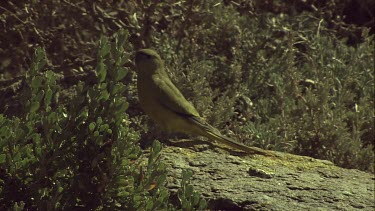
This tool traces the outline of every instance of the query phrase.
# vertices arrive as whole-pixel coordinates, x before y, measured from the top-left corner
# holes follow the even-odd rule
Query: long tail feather
[[[259,154],[269,156],[276,156],[276,155],[272,153],[262,149],[255,147],[250,147],[243,144],[237,142],[232,139],[227,137],[223,135],[215,128],[206,122],[201,119],[196,117],[193,117],[189,119],[199,126],[201,126],[202,130],[199,135],[205,136],[206,137],[210,139],[226,145],[235,149],[237,149],[246,152],[250,154]]]

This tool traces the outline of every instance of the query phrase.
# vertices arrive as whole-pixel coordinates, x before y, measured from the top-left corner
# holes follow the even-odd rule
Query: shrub
[[[111,43],[103,36],[99,43],[96,71],[97,81],[92,87],[81,81],[76,87],[76,94],[68,105],[60,104],[57,97],[60,89],[58,84],[56,75],[50,70],[42,72],[43,68],[46,63],[46,56],[44,50],[40,48],[36,49],[32,65],[26,76],[26,87],[22,96],[25,100],[24,109],[19,117],[9,118],[0,114],[0,147],[1,181],[0,198],[1,209],[28,210],[69,210],[81,208],[88,210],[148,210],[173,209],[169,201],[169,193],[164,186],[166,178],[166,168],[160,161],[161,143],[154,141],[146,168],[143,171],[142,152],[138,144],[139,134],[131,128],[129,118],[125,112],[128,106],[123,95],[126,87],[121,81],[127,73],[128,69],[123,67],[124,63],[129,60],[129,48],[126,42],[128,35],[126,31],[120,30]]]
[[[332,0],[324,2],[310,1],[211,1],[169,1],[100,1],[80,3],[55,1],[51,4],[38,1],[12,3],[8,1],[2,4],[1,25],[4,29],[1,38],[6,41],[0,44],[0,71],[5,70],[0,77],[17,79],[17,75],[29,64],[32,46],[44,46],[50,56],[47,66],[62,74],[75,74],[95,68],[94,43],[103,34],[107,36],[122,27],[129,30],[129,40],[136,49],[146,47],[156,48],[165,60],[174,82],[207,120],[225,133],[234,133],[238,140],[260,147],[328,159],[343,167],[373,171],[373,161],[374,125],[373,109],[374,83],[373,69],[374,59],[373,29],[345,23],[350,15],[354,21],[358,21],[349,2]],[[140,110],[136,103],[135,86],[130,83],[124,91],[130,106],[127,110],[132,123],[144,129]],[[18,108],[11,100],[20,101],[12,95],[2,95],[0,100],[6,105],[0,109],[7,115]],[[359,10],[372,8],[373,4],[362,2]],[[131,73],[123,81],[132,81]],[[151,127],[150,137],[157,132]]]

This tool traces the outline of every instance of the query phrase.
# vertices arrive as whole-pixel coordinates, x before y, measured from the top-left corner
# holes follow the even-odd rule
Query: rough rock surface
[[[244,155],[234,151],[223,150],[218,148],[208,149],[207,145],[184,148],[173,146],[166,146],[162,152],[162,157],[170,170],[167,187],[174,192],[180,187],[181,173],[182,169],[191,169],[194,173],[191,183],[196,191],[200,192],[208,201],[210,210],[326,210],[375,210],[374,189],[374,175],[357,170],[340,168],[327,161],[277,152],[277,157],[270,157],[259,155]],[[180,146],[190,142],[186,140],[182,140]]]

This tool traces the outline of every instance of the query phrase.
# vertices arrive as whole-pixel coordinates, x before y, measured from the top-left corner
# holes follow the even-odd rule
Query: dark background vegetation
[[[329,160],[340,166],[374,172],[374,16],[375,4],[371,1],[345,0],[231,1],[227,0],[155,1],[102,1],[35,0],[31,1],[1,1],[0,6],[0,110],[2,114],[0,156],[1,165],[0,180],[2,184],[0,204],[7,207],[24,206],[29,209],[42,206],[52,206],[57,209],[65,209],[71,206],[83,207],[94,199],[93,208],[117,207],[160,208],[159,203],[135,205],[140,199],[165,203],[167,197],[159,195],[162,185],[150,191],[149,184],[138,182],[142,171],[138,166],[131,170],[120,169],[121,163],[117,158],[102,158],[110,154],[125,158],[127,165],[140,157],[137,148],[130,154],[119,145],[109,144],[111,150],[102,150],[109,140],[132,140],[128,144],[137,142],[140,132],[143,140],[163,139],[158,130],[144,118],[137,102],[135,84],[136,78],[131,61],[131,54],[137,49],[146,47],[156,49],[164,59],[173,81],[208,121],[229,135],[244,143],[264,148]],[[126,172],[126,182],[131,176],[134,187],[141,187],[137,192],[141,198],[121,200],[129,196],[110,182],[114,171]],[[129,135],[107,134],[100,143],[89,143],[84,140],[96,139],[94,127],[90,122],[100,125],[99,117],[103,117],[112,130],[128,131]],[[104,35],[116,43],[114,35],[120,28],[125,30],[124,49],[112,46],[113,52],[108,53],[100,47],[99,41]],[[69,158],[61,158],[60,162],[51,162],[62,156],[59,148],[51,149],[51,143],[43,143],[46,133],[57,138],[63,143],[85,141],[80,147],[70,143],[64,152]],[[112,105],[104,103],[109,92],[108,100],[126,98],[123,117],[128,120],[126,124],[107,114],[109,109],[120,116]],[[15,161],[14,148],[31,151],[16,159],[30,159],[30,163],[11,168]],[[94,115],[83,120],[66,120],[66,114],[78,117],[82,111],[77,108],[87,109]],[[41,139],[41,150],[49,153],[29,158],[36,139]],[[149,177],[162,178],[165,172],[149,164]],[[29,172],[42,170],[39,165],[55,166],[50,173],[37,175]],[[100,160],[114,163],[95,165],[77,161],[77,159]],[[35,58],[34,53],[38,46],[44,48],[47,59]],[[88,149],[92,149],[87,158],[76,157]],[[120,91],[112,92],[115,84],[124,84]],[[60,125],[60,129],[45,129],[48,124]],[[72,131],[81,132],[86,130],[87,136],[75,136]],[[76,184],[84,178],[91,178],[89,184]],[[48,122],[44,118],[52,112],[55,120]],[[118,202],[110,201],[111,194],[118,194]],[[114,75],[103,76],[111,67],[115,71]],[[55,181],[64,177],[64,183],[57,187]],[[44,106],[32,107],[44,98]],[[48,93],[53,93],[53,100],[45,100]],[[76,100],[74,94],[80,94],[85,100]],[[68,200],[60,201],[64,193],[70,196]],[[101,110],[93,109],[97,102],[102,105]],[[121,52],[128,55],[122,59],[117,56]],[[98,176],[98,171],[113,173]],[[116,74],[125,74],[119,82]],[[130,185],[120,178],[122,186]],[[106,70],[99,68],[101,63],[106,65]],[[69,108],[68,104],[74,104],[76,108]],[[25,193],[33,187],[35,192]],[[63,134],[70,127],[71,133]],[[38,55],[44,57],[41,49]],[[37,63],[44,68],[36,68]],[[15,133],[25,134],[19,137]],[[106,125],[102,131],[107,131]]]

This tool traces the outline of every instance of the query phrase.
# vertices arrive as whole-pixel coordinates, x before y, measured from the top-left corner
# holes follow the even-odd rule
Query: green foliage
[[[335,12],[340,12],[344,6],[338,1],[320,5],[323,9],[315,13],[308,13],[304,11],[274,14],[270,13],[257,13],[258,8],[263,8],[261,1],[251,4],[224,4],[207,1],[188,1],[172,4],[165,2],[154,1],[139,4],[145,10],[133,10],[138,25],[137,30],[146,46],[158,46],[169,68],[173,80],[186,96],[211,123],[220,128],[234,131],[238,137],[248,143],[270,149],[295,153],[330,160],[341,166],[373,171],[373,163],[365,160],[374,160],[374,118],[370,115],[374,105],[373,96],[374,79],[373,36],[368,35],[368,29],[360,29],[362,41],[355,46],[348,45],[347,40],[357,36],[358,30],[343,29],[348,38],[328,27],[332,24],[344,28],[340,23],[342,15],[335,17],[337,22],[331,23]],[[242,99],[251,99],[249,104],[239,105]],[[272,8],[287,9],[280,2]],[[291,7],[288,11],[300,9]],[[333,12],[332,8],[340,8]]]
[[[147,190],[159,181],[163,181],[163,167],[157,168],[158,158],[154,156],[151,170],[140,171],[141,164],[135,161],[141,156],[137,145],[138,133],[130,128],[130,124],[143,124],[133,120],[140,112],[131,75],[126,69],[129,49],[121,54],[124,40],[131,42],[135,48],[152,47],[160,52],[176,85],[209,122],[224,132],[236,134],[237,138],[250,145],[331,160],[341,166],[374,172],[374,145],[374,31],[345,23],[345,9],[350,1],[261,1],[198,1],[100,1],[80,3],[51,0],[50,4],[36,0],[1,4],[4,11],[0,16],[2,30],[0,48],[0,78],[15,78],[27,68],[26,86],[19,97],[0,97],[5,106],[0,108],[5,115],[0,116],[1,151],[0,155],[2,188],[2,196],[13,196],[6,202],[0,201],[3,206],[16,209],[40,207],[68,209],[67,204],[71,203],[78,207],[84,204],[105,208],[120,206],[128,208],[163,209],[159,202],[140,203],[142,199],[163,201],[166,197],[161,187]],[[57,76],[51,71],[40,73],[44,66],[54,67],[53,71],[66,75],[96,70],[97,80],[94,86],[82,82],[74,84],[76,97],[66,105],[61,105],[58,96],[61,88],[57,84]],[[101,35],[111,35],[120,28],[126,28],[131,36],[119,35],[113,43],[102,37],[98,56],[94,56],[96,43]],[[44,50],[38,49],[30,68],[30,46],[44,46],[50,58],[46,61]],[[129,165],[124,171],[120,162]],[[136,190],[137,198],[129,196]],[[129,82],[127,86],[122,85],[123,81]],[[127,102],[120,96],[126,96]]]
[[[232,43],[224,48],[210,47],[203,48],[215,51],[210,54],[213,58],[221,54],[225,55],[226,67],[234,74],[239,67],[242,76],[231,80],[232,87],[237,87],[237,95],[250,97],[254,106],[249,110],[239,110],[245,117],[250,114],[251,119],[247,118],[244,126],[232,126],[240,137],[253,139],[252,144],[265,148],[295,153],[330,160],[343,167],[374,171],[373,163],[365,160],[374,160],[374,135],[374,120],[373,116],[374,76],[374,49],[373,36],[367,35],[368,29],[363,30],[364,42],[354,47],[346,45],[345,40],[338,39],[333,32],[326,28],[326,21],[313,18],[304,13],[293,16],[282,15],[277,16],[266,14],[258,18],[238,17],[221,13],[216,17],[219,21],[225,14],[233,25],[223,30],[224,36],[217,31],[211,31],[221,38],[221,43]],[[238,44],[230,40],[226,41],[226,37],[238,37]],[[214,62],[213,69],[218,68],[222,71],[226,69]],[[228,95],[232,102],[236,100],[235,95]],[[198,71],[190,75],[202,75],[202,71]],[[224,85],[228,94],[232,92]],[[224,75],[220,74],[222,78],[228,78]],[[229,49],[236,49],[232,53]],[[202,31],[200,33],[212,33]]]
[[[166,168],[160,161],[161,144],[155,141],[152,147],[145,173],[143,169],[141,148],[137,145],[139,134],[129,127],[130,122],[126,112],[128,105],[123,96],[126,86],[120,81],[126,76],[128,69],[122,66],[129,58],[128,49],[125,49],[128,35],[126,31],[120,30],[112,42],[103,36],[99,43],[96,72],[98,82],[91,86],[81,82],[76,86],[76,95],[69,105],[58,104],[52,105],[58,93],[59,87],[56,83],[57,76],[51,71],[42,72],[43,67],[46,63],[46,56],[44,50],[40,48],[36,49],[32,65],[26,76],[26,88],[23,95],[26,100],[23,116],[10,118],[0,114],[0,162],[1,168],[0,181],[1,185],[0,194],[1,210],[11,209],[16,210],[71,210],[75,209],[96,210],[162,210],[173,209],[169,203],[169,193],[164,186],[166,178]]]
[[[324,28],[324,21],[315,21],[303,15],[299,18],[315,27],[316,33],[311,32],[314,28],[302,29],[292,23],[286,34],[288,39],[284,41],[280,40],[280,46],[275,48],[274,54],[269,55],[263,60],[272,62],[266,64],[269,77],[263,84],[270,84],[272,89],[256,96],[254,101],[255,111],[260,118],[253,122],[249,122],[244,129],[247,133],[252,133],[262,147],[290,152],[330,160],[341,166],[373,171],[373,163],[362,161],[374,159],[373,148],[373,138],[364,135],[373,132],[374,119],[370,114],[374,104],[373,97],[374,77],[372,72],[373,68],[373,36],[367,36],[366,41],[355,48],[346,45],[343,40],[339,40]],[[280,22],[280,31],[288,25],[284,22]],[[278,60],[272,59],[275,57],[282,58]]]
[[[261,7],[260,1],[248,6],[247,10],[236,4],[222,4],[209,1],[191,1],[169,6],[165,2],[150,2],[153,9],[148,11],[148,16],[138,15],[140,30],[150,28],[148,19],[156,20],[160,23],[167,22],[171,24],[154,25],[152,33],[145,34],[143,38],[145,42],[157,46],[169,69],[173,80],[188,99],[192,100],[197,109],[214,125],[227,131],[231,130],[241,139],[250,144],[269,149],[295,153],[330,160],[343,167],[374,171],[373,162],[365,162],[374,159],[374,120],[373,115],[374,97],[374,46],[373,37],[366,28],[358,29],[352,31],[348,28],[344,29],[349,34],[347,38],[329,26],[335,24],[340,27],[341,16],[337,16],[337,22],[332,23],[327,17],[332,17],[333,11],[323,11],[313,13],[305,11],[275,14],[269,13],[256,13],[257,7]],[[348,39],[352,39],[357,32],[362,32],[362,42],[354,41],[355,46],[348,45]],[[327,8],[344,6],[338,2],[332,2],[332,5],[320,5]],[[170,14],[168,20],[159,15]]]
[[[182,173],[181,189],[178,190],[178,197],[180,201],[181,205],[181,209],[184,211],[201,210],[205,210],[207,207],[207,203],[204,199],[200,197],[199,193],[193,190],[193,186],[190,183],[190,179],[193,174],[194,173],[190,170],[183,170]]]

